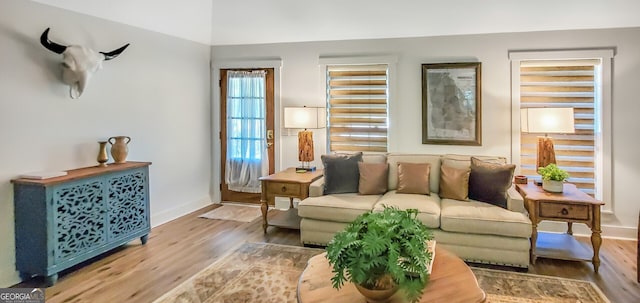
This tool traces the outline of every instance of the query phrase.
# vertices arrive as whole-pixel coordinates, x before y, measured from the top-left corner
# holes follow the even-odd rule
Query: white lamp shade
[[[284,107],[284,127],[287,128],[322,128],[326,127],[326,109],[321,107]]]
[[[521,110],[521,128],[522,132],[535,133],[575,133],[574,116],[574,112],[573,108],[525,108]]]

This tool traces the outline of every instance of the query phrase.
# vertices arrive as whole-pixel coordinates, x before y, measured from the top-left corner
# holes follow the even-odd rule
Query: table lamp
[[[551,163],[556,164],[555,152],[552,138],[547,135],[550,133],[575,133],[574,118],[574,108],[546,108],[525,108],[521,109],[521,128],[522,132],[533,133],[543,133],[546,135],[538,137],[536,168],[544,167]]]
[[[317,129],[326,127],[326,109],[321,107],[303,107],[284,107],[284,128],[304,129],[298,132],[298,159],[301,163],[301,166],[296,167],[296,171],[315,171],[315,167],[310,166],[310,162],[314,160],[313,133],[306,129]]]

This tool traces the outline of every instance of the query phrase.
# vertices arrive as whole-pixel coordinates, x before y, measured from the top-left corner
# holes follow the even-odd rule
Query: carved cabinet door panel
[[[133,233],[150,228],[149,218],[148,201],[147,175],[143,169],[136,170],[115,174],[107,179],[106,189],[108,213],[108,239],[111,241],[127,237]]]
[[[92,251],[108,242],[105,229],[106,219],[106,203],[103,192],[103,182],[97,179],[89,179],[84,181],[69,183],[56,188],[53,192],[53,243],[53,251],[55,264],[63,263],[71,257],[78,256]]]

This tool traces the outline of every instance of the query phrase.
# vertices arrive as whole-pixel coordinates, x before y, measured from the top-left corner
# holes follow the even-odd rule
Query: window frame
[[[596,138],[596,148],[600,147],[601,151],[596,149],[595,164],[596,173],[602,173],[602,177],[597,179],[595,186],[601,190],[601,199],[605,204],[602,209],[603,213],[613,213],[614,205],[612,198],[613,187],[612,176],[612,66],[615,49],[609,48],[601,49],[563,50],[531,51],[510,51],[508,55],[511,62],[511,84],[512,140],[512,163],[516,164],[519,171],[521,166],[520,159],[520,150],[521,146],[520,135],[520,97],[521,93],[520,70],[521,61],[536,60],[588,59],[601,59],[600,81],[602,90],[598,92],[600,101],[599,105],[601,125],[601,132],[595,132]]]
[[[387,65],[387,152],[391,150],[394,145],[393,137],[390,136],[393,126],[391,118],[394,108],[393,101],[395,97],[396,85],[396,67],[398,59],[397,56],[391,55],[385,56],[341,56],[337,57],[331,56],[320,56],[318,61],[320,85],[320,94],[327,110],[327,120],[329,116],[329,109],[327,93],[327,70],[328,66],[339,65],[370,65],[383,64]],[[329,128],[327,126],[325,151],[330,152],[331,141]]]

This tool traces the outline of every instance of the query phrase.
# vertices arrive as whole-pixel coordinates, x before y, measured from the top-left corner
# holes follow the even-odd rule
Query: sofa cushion
[[[514,164],[497,164],[480,160],[479,158],[471,157],[471,171],[469,179],[469,198],[475,200],[487,202],[507,209],[507,197],[506,193],[511,185],[515,168]]]
[[[324,177],[325,181],[324,186],[324,194],[357,193],[358,189],[359,176],[358,163],[362,161],[362,152],[351,154],[336,154],[322,155],[321,159],[324,166]]]
[[[397,192],[407,194],[430,194],[429,184],[430,164],[428,163],[412,163],[398,162],[398,183]]]
[[[379,195],[383,194],[387,191],[388,173],[388,163],[372,163],[360,162],[358,163],[360,179],[359,180],[359,186],[358,193],[362,195],[372,195],[370,194]]]
[[[443,164],[441,166],[439,189],[439,196],[443,199],[445,198],[459,200],[468,200],[470,168],[457,168]]]
[[[387,158],[385,153],[363,153],[362,160],[363,162],[368,163],[387,163]]]
[[[530,237],[532,232],[530,219],[527,215],[519,212],[514,212],[491,204],[478,201],[463,201],[448,199],[441,199],[441,209],[440,228],[445,231],[475,234],[487,234],[516,237]]]
[[[447,154],[442,156],[442,162],[451,161],[449,164],[454,165],[453,163],[458,163],[457,167],[464,167],[462,166],[470,167],[471,163],[471,157],[474,157],[483,161],[496,164],[503,164],[507,163],[507,159],[505,157],[493,156],[473,156],[467,155],[451,154]]]
[[[431,164],[430,171],[430,187],[429,185],[430,192],[438,192],[439,188],[440,160],[440,155],[418,154],[388,153],[387,157],[387,161],[389,164],[389,178],[388,189],[393,190],[397,189],[398,181],[398,174],[397,165],[399,162],[414,163],[427,163]]]
[[[430,228],[438,228],[440,225],[440,199],[438,195],[434,193],[430,195],[402,194],[394,190],[388,192],[378,200],[374,207],[374,211],[382,211],[385,205],[388,206],[397,207],[400,209],[417,209],[418,213],[417,218]]]
[[[357,216],[373,209],[374,205],[381,196],[379,195],[360,195],[356,193],[349,193],[345,194],[335,194],[323,196],[306,198],[298,204],[298,213],[299,217],[338,222],[352,222]]]

